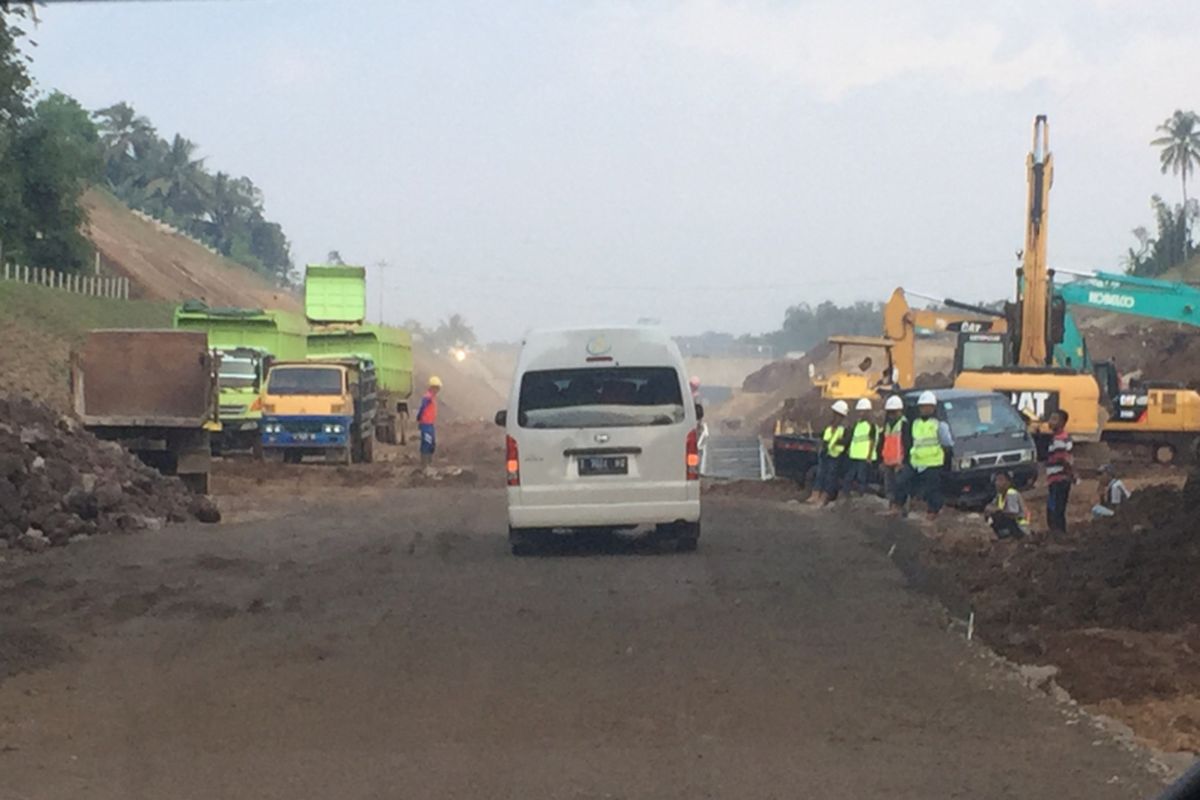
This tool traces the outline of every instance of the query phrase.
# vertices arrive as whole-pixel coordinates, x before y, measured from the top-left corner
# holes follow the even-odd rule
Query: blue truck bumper
[[[263,448],[337,449],[346,447],[350,440],[351,417],[337,416],[306,416],[288,417],[264,417],[260,426]]]

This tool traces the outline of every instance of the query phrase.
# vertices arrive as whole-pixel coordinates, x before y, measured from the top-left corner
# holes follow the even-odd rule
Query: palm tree
[[[122,102],[94,112],[105,151],[105,164],[110,182],[115,186],[127,179],[133,171],[133,162],[145,160],[157,140],[154,128],[146,117],[136,114],[135,110],[126,103]]]
[[[163,207],[171,212],[177,220],[191,220],[205,213],[206,201],[210,193],[207,174],[203,170],[203,158],[193,158],[197,145],[177,133],[163,157],[158,177],[147,185],[149,195],[160,200]]]
[[[1187,190],[1188,177],[1200,166],[1200,117],[1195,112],[1176,110],[1173,115],[1156,128],[1163,135],[1153,140],[1150,144],[1160,148],[1161,171],[1164,175],[1169,171],[1180,175],[1184,208],[1186,209],[1188,201]]]

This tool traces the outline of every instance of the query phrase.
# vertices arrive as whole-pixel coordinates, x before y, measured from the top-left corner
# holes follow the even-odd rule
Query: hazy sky
[[[321,259],[331,247],[358,263],[391,262],[384,281],[386,318],[431,321],[458,310],[487,338],[512,338],[530,326],[659,318],[675,332],[770,330],[795,302],[883,300],[895,285],[972,300],[1011,295],[1014,257],[1023,237],[1024,164],[1032,116],[1048,113],[1056,164],[1049,239],[1051,265],[1075,269],[1116,267],[1136,225],[1152,223],[1148,199],[1154,191],[1178,200],[1178,179],[1161,175],[1149,142],[1157,124],[1178,107],[1200,109],[1200,4],[1192,0],[746,2],[316,2],[243,0],[238,2],[54,4],[41,10],[33,70],[42,90],[61,89],[93,108],[126,99],[168,135],[178,131],[199,143],[210,167],[249,176],[265,191],[268,215],[284,224],[298,264]]]

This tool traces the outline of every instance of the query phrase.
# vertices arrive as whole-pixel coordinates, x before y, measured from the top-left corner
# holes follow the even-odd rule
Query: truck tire
[[[373,462],[373,453],[375,438],[377,437],[366,437],[362,443],[360,454],[360,462],[369,464]]]

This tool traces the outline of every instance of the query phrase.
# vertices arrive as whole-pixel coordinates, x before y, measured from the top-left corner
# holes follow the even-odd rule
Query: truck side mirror
[[[703,420],[704,416],[704,409],[701,403],[695,403],[695,412],[697,421]]]
[[[496,425],[503,427],[507,425],[507,410],[501,410],[496,412],[494,419]]]

